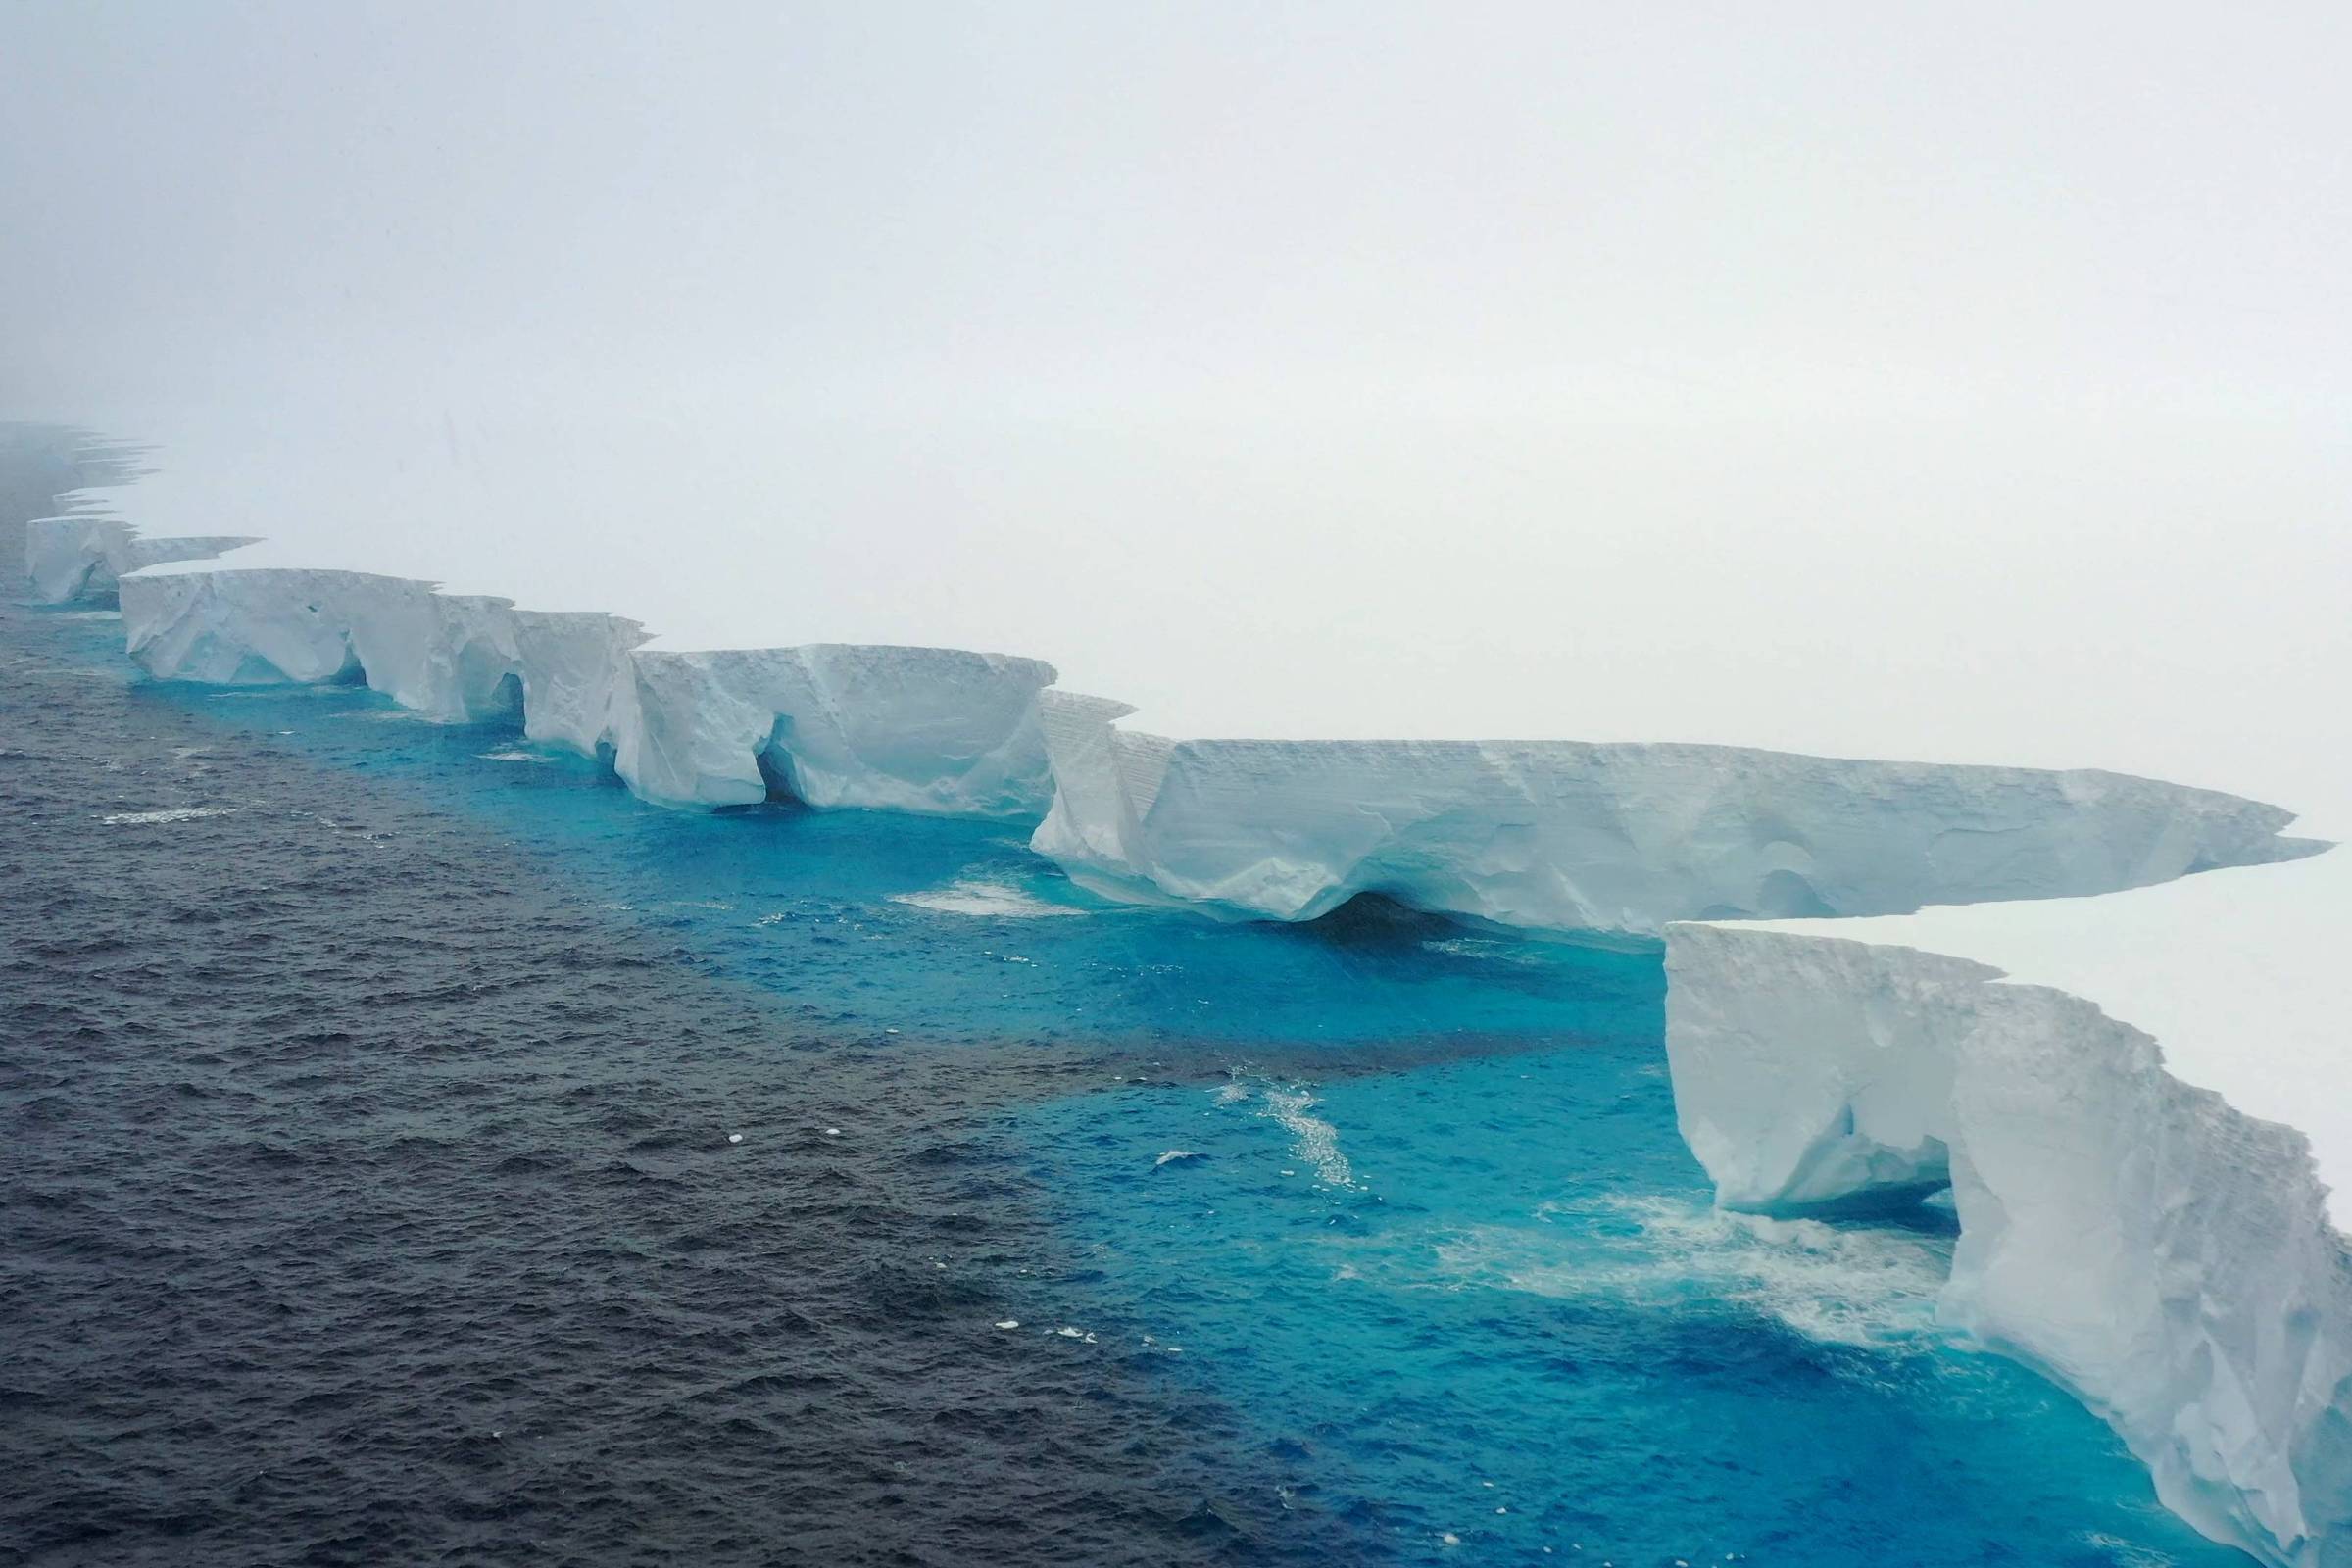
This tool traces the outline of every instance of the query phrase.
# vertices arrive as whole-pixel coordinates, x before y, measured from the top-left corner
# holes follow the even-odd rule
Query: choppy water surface
[[[105,617],[0,609],[0,1561],[1518,1562],[1881,1564],[2238,1562],[2163,1514],[2105,1428],[2026,1371],[1942,1345],[1930,1314],[1950,1243],[1932,1217],[1909,1230],[1750,1225],[1716,1216],[1671,1124],[1655,956],[1502,938],[1363,906],[1306,930],[1229,925],[1089,900],[1026,854],[1019,827],[773,808],[701,815],[645,808],[597,768],[495,727],[434,727],[355,689],[210,691],[135,679]]]

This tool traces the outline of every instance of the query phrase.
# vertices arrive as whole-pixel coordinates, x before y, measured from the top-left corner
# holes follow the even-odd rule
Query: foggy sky
[[[2352,12],[2343,7],[1293,5],[706,6],[158,4],[0,9],[0,416],[72,418],[169,444],[142,521],[271,534],[271,549],[643,616],[688,641],[922,640],[1038,653],[1177,730],[1657,735],[1841,751],[2142,767],[2224,787],[2340,788],[2352,552]]]

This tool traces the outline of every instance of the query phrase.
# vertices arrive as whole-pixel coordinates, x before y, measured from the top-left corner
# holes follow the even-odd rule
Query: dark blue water
[[[1842,1564],[2237,1562],[2165,1515],[2104,1427],[2028,1372],[1943,1344],[1931,1316],[1950,1239],[1933,1213],[1909,1229],[1748,1226],[1716,1215],[1671,1123],[1656,956],[1502,938],[1360,904],[1311,928],[1235,926],[1092,901],[1028,855],[1018,826],[773,808],[703,815],[646,808],[589,760],[543,752],[495,727],[430,726],[357,689],[210,691],[136,680],[106,618],[11,607],[0,612],[0,1562],[443,1561],[1155,1562],[1542,1561]]]

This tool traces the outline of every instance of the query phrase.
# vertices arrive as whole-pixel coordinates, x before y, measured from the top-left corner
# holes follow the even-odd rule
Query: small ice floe
[[[740,1145],[743,1141],[743,1136],[739,1133],[730,1133],[727,1137],[727,1142],[731,1145]]]
[[[842,1130],[837,1127],[828,1127],[823,1130],[825,1136],[832,1137],[837,1137],[842,1135]]]
[[[1090,1344],[1097,1344],[1097,1336],[1093,1333],[1066,1325],[1054,1331],[1057,1336]]]
[[[1000,1330],[1014,1330],[1020,1328],[1019,1320],[1009,1318],[994,1322],[994,1327]]]
[[[1452,1532],[1446,1532],[1440,1536],[1441,1544],[1447,1546],[1458,1546],[1460,1543],[1460,1538]]]
[[[1154,1161],[1154,1168],[1162,1167],[1176,1162],[1197,1160],[1205,1157],[1196,1152],[1176,1149],[1170,1149],[1159,1153]]]

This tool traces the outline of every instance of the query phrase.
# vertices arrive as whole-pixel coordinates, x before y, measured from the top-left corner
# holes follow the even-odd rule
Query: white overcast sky
[[[1036,653],[1172,732],[1502,734],[1717,739],[1832,752],[2121,766],[2319,807],[2344,798],[2352,502],[2352,7],[2330,5],[683,5],[12,3],[0,19],[0,416],[74,418],[166,446],[124,511],[155,529],[269,533],[264,559],[375,565],[555,606],[632,612],[682,644],[860,638]]]

